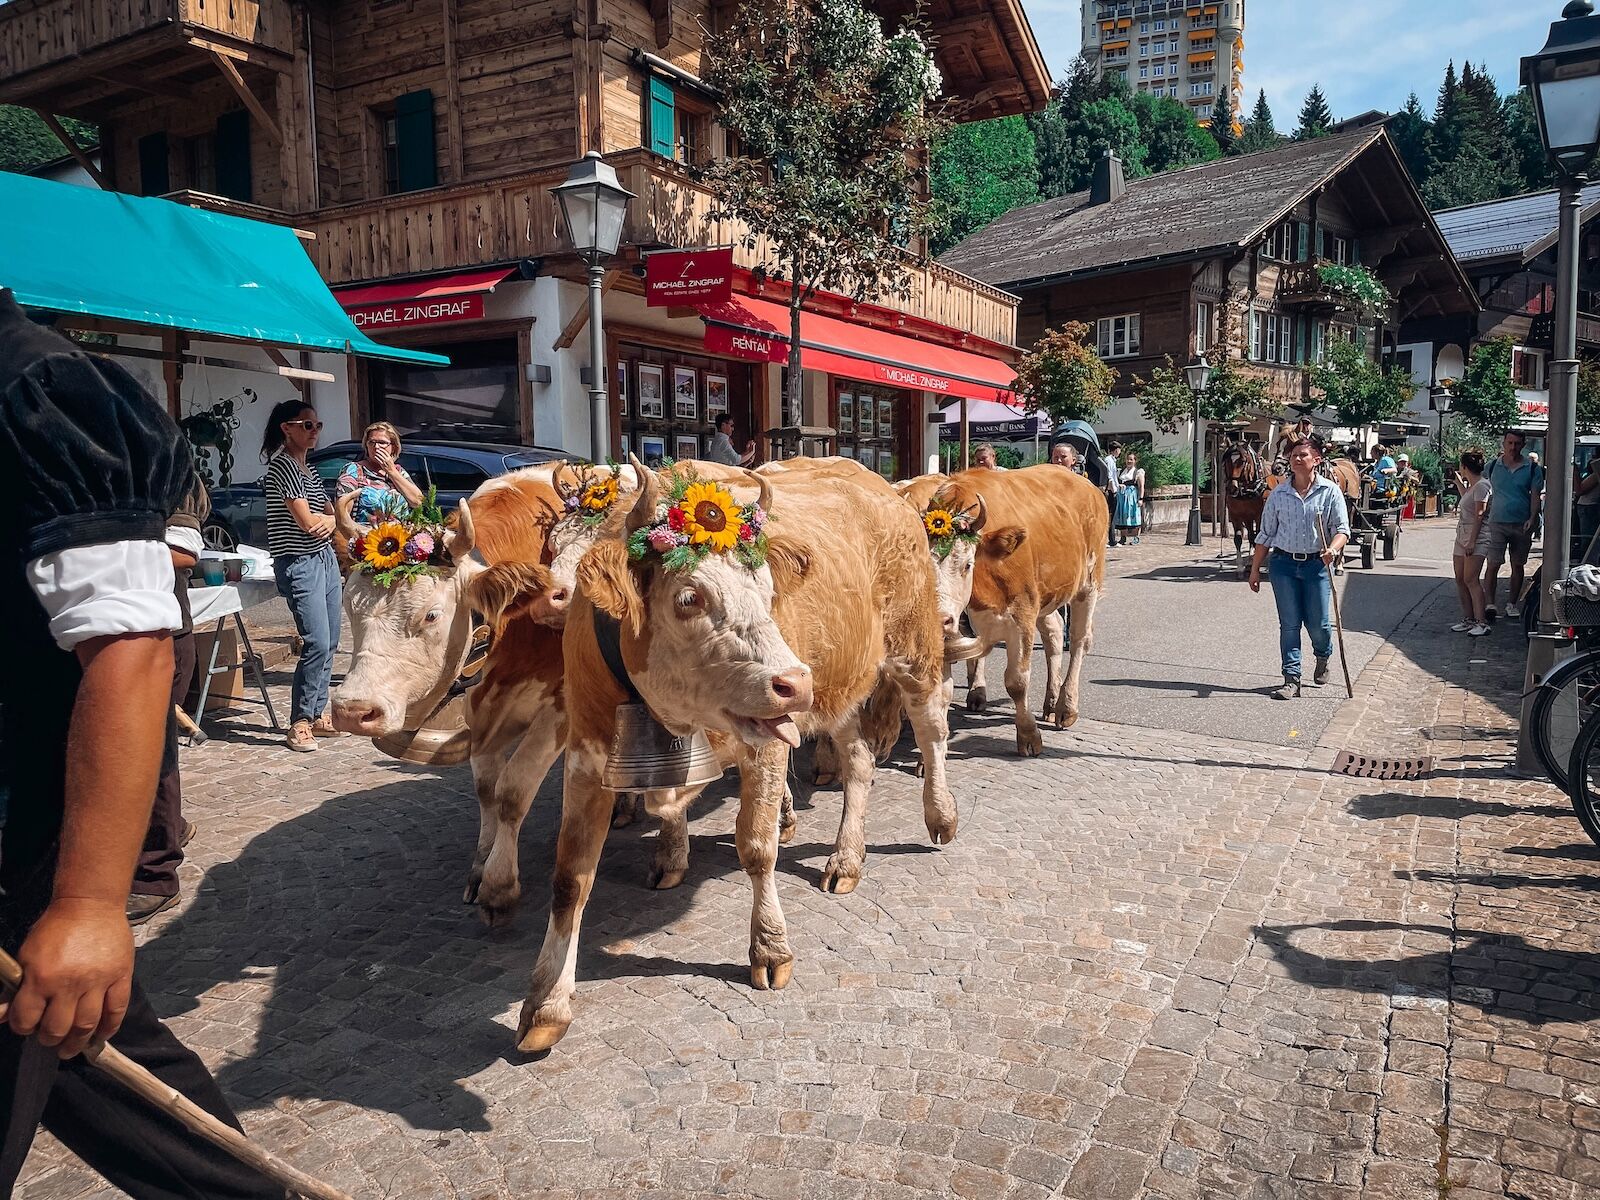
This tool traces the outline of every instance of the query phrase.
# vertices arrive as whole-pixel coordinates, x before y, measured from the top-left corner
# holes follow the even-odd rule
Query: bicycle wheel
[[[1600,707],[1600,650],[1589,650],[1563,662],[1548,674],[1536,692],[1529,714],[1535,752],[1547,774],[1557,786],[1566,789],[1568,781],[1568,767],[1574,745],[1588,717]]]
[[[1591,840],[1600,846],[1600,720],[1594,714],[1586,721],[1574,746],[1568,768],[1570,782],[1567,791],[1580,824]]]

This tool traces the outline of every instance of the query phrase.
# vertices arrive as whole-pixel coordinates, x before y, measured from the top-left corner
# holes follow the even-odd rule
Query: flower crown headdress
[[[584,464],[575,470],[563,463],[557,467],[553,475],[553,485],[562,498],[564,515],[574,518],[585,527],[592,529],[603,522],[620,494],[619,468],[616,463],[608,461],[609,475],[603,475],[594,467]],[[570,482],[566,475],[573,476]]]
[[[949,555],[958,542],[976,543],[980,532],[986,520],[986,505],[980,494],[971,508],[960,509],[946,497],[935,495],[922,517],[932,552],[941,561]]]
[[[349,553],[357,570],[370,575],[379,586],[388,588],[397,582],[435,571],[447,564],[446,519],[437,501],[436,489],[432,485],[421,505],[410,507],[397,497],[386,497],[373,526],[364,529],[352,521],[350,513],[357,494],[351,492],[336,503],[340,530],[348,539]]]
[[[664,487],[654,472],[630,456],[641,481],[641,492],[628,521],[627,546],[630,560],[641,561],[654,552],[668,570],[693,572],[711,554],[730,554],[753,571],[765,563],[768,546],[765,530],[771,499],[770,484],[763,478],[747,472],[760,491],[756,502],[741,505],[723,485],[702,479],[692,465],[670,465]]]

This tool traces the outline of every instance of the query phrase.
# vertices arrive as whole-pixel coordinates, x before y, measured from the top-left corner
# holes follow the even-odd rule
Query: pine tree
[[[1388,128],[1400,155],[1417,186],[1421,189],[1428,180],[1430,127],[1418,97],[1414,91],[1409,95],[1404,108],[1389,119]]]
[[[1432,156],[1431,166],[1446,162],[1455,157],[1460,148],[1461,126],[1461,90],[1453,60],[1448,65],[1436,105],[1432,126],[1431,152]]]
[[[1319,84],[1313,86],[1302,107],[1295,137],[1302,140],[1326,136],[1334,122],[1334,117],[1323,92]]]
[[[1218,95],[1211,117],[1210,133],[1220,149],[1226,155],[1234,153],[1237,140],[1235,129],[1235,116],[1232,98],[1232,87],[1225,85]]]
[[[1282,140],[1275,127],[1274,119],[1263,88],[1246,125],[1243,136],[1236,141],[1233,152],[1237,154],[1247,154],[1276,147]]]

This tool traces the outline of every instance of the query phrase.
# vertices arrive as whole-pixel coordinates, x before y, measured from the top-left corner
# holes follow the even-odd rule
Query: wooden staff
[[[1350,676],[1342,629],[1339,599],[1332,564],[1327,564],[1329,572],[1329,581],[1332,612],[1338,646],[1340,662],[1347,690],[1347,698],[1353,698],[1353,685]],[[1317,518],[1319,540],[1324,554],[1328,549],[1329,543],[1325,533],[1320,512]]]
[[[192,744],[198,746],[208,740],[207,736],[194,720],[182,709],[181,705],[174,705],[174,714],[180,728],[191,740]]]
[[[81,1054],[91,1064],[210,1143],[297,1194],[315,1200],[353,1200],[348,1194],[295,1168],[262,1149],[239,1132],[158,1079],[153,1074],[104,1042],[92,1041]],[[13,994],[21,987],[25,975],[19,962],[0,950],[0,985]]]

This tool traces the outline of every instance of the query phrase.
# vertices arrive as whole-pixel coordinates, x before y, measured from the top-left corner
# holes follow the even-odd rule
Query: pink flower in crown
[[[405,544],[404,551],[407,561],[414,562],[424,562],[432,555],[435,545],[432,535],[423,531],[415,534]]]
[[[749,522],[749,526],[758,533],[763,529],[767,518],[764,510],[759,506],[753,506]]]
[[[659,553],[665,553],[679,544],[677,535],[671,529],[664,526],[656,526],[649,531],[648,538],[649,545]]]

